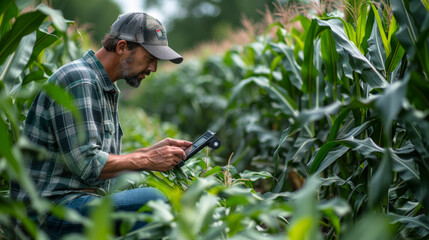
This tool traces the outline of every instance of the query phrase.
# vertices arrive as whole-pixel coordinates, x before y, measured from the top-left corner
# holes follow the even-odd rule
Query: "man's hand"
[[[109,158],[102,171],[99,177],[101,179],[111,178],[123,171],[140,171],[144,170],[165,171],[173,169],[181,160],[186,158],[185,150],[192,145],[192,142],[167,138],[149,147],[139,149],[132,153],[124,155],[117,155],[109,154]]]
[[[183,150],[187,149],[188,147],[192,145],[192,142],[187,141],[183,140],[179,140],[168,138],[167,138],[147,148],[144,148],[136,150],[137,151],[141,151],[145,152],[153,150],[161,147],[168,146],[173,146],[181,148]]]
[[[147,170],[164,171],[173,169],[181,160],[186,158],[186,154],[184,150],[191,146],[192,142],[187,141],[183,140],[179,140],[167,138],[149,147],[144,149],[140,149],[135,152],[143,151],[146,156],[144,165],[147,166],[143,169]]]

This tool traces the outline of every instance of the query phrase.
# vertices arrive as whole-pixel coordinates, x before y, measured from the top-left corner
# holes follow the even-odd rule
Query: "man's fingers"
[[[169,139],[169,141],[172,147],[173,146],[179,147],[183,147],[185,148],[190,146],[191,144],[192,146],[192,142],[187,141],[185,140]]]
[[[172,146],[179,147],[183,149],[185,149],[192,145],[192,142],[191,142],[184,140],[180,140],[169,138],[167,138],[155,144],[151,147],[151,149],[155,149],[166,146]]]
[[[165,150],[167,154],[171,154],[173,158],[173,156],[178,158],[179,159],[178,161],[180,161],[180,159],[182,159],[186,158],[186,154],[185,154],[184,150],[178,147],[172,146],[167,146],[162,150]]]

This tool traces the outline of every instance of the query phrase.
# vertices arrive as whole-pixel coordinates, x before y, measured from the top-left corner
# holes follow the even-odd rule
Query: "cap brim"
[[[167,46],[151,45],[141,44],[147,51],[157,58],[161,60],[168,60],[174,63],[178,64],[182,62],[183,61],[183,57],[169,47]]]

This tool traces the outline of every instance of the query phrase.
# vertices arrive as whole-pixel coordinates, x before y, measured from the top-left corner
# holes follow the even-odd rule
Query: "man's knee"
[[[138,211],[139,209],[150,201],[155,201],[159,200],[167,202],[167,198],[162,192],[155,188],[138,188],[134,189],[128,190],[122,192],[116,193],[112,195],[112,200],[114,205],[117,210],[124,211]]]

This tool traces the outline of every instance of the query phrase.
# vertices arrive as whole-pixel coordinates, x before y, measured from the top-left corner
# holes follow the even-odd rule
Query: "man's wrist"
[[[145,163],[147,162],[147,157],[145,153],[147,151],[137,151],[132,153],[121,155],[109,154],[108,159],[101,173],[99,178],[102,179],[112,178],[125,171],[141,171],[146,169]]]

